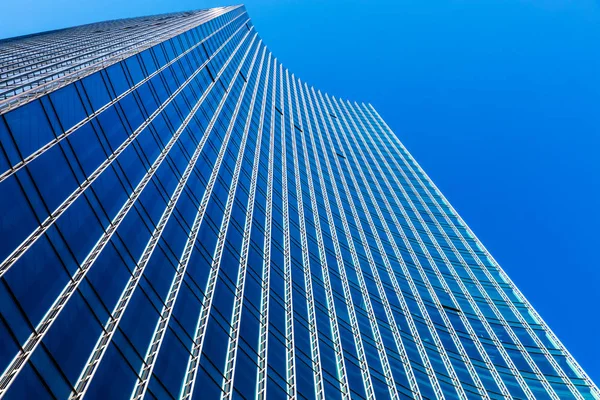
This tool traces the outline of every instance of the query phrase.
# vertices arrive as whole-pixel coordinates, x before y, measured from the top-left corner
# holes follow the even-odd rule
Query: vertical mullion
[[[286,316],[285,322],[286,362],[286,374],[287,394],[289,398],[294,398],[297,396],[296,379],[294,333],[294,314],[292,296],[292,277],[290,247],[289,208],[287,174],[287,164],[285,114],[280,115],[281,145],[282,172],[281,176],[282,182],[282,191],[284,247],[284,285]],[[279,68],[280,110],[285,113],[284,102],[283,75],[283,67],[280,63]],[[294,134],[292,129],[289,134]]]
[[[225,372],[222,385],[223,390],[222,399],[231,399],[233,395],[233,386],[236,358],[239,344],[241,315],[243,305],[250,240],[250,235],[252,228],[253,214],[261,152],[262,134],[264,118],[264,113],[267,95],[266,87],[264,88],[261,109],[260,124],[258,128],[252,174],[247,207],[239,266],[239,270],[236,287],[232,318],[230,323],[231,327],[227,355]],[[266,74],[263,83],[268,82],[270,70],[271,54],[269,53],[266,66]],[[246,128],[246,136],[248,133],[249,125],[251,122],[252,112],[248,117]],[[262,72],[263,66],[263,59],[261,62],[260,69]],[[263,58],[266,51],[266,46],[263,50]],[[257,88],[260,81],[258,76],[257,81]]]
[[[292,143],[294,166],[294,173],[296,184],[296,191],[298,206],[302,254],[302,258],[308,317],[311,351],[313,378],[315,385],[315,398],[324,400],[323,376],[322,372],[321,357],[318,345],[318,334],[316,318],[314,295],[312,285],[312,275],[310,269],[310,257],[307,240],[306,226],[304,210],[304,203],[302,193],[302,187],[300,175],[300,170],[296,140],[296,134],[292,126],[290,126]],[[295,77],[292,74],[292,82],[294,102],[298,117],[300,114],[300,110],[297,95]],[[288,74],[286,70],[286,82],[288,89],[288,99],[290,116],[294,115],[292,109],[293,106]],[[302,121],[302,117],[297,119],[303,135],[304,130]],[[290,124],[293,125],[295,121],[291,120]]]
[[[273,59],[273,75],[271,85],[272,94],[271,95],[270,114],[271,118],[270,125],[270,133],[267,186],[265,226],[263,270],[262,275],[261,300],[260,309],[259,334],[258,357],[258,376],[256,389],[257,399],[262,400],[266,398],[267,375],[268,338],[269,322],[269,297],[271,265],[271,237],[273,197],[273,188],[274,148],[275,100],[276,81],[277,73],[277,61]]]

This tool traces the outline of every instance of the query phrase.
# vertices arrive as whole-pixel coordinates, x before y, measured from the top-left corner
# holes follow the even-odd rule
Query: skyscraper
[[[237,6],[100,23],[0,41],[0,396],[8,399],[233,398],[448,398],[594,399],[600,393],[372,107],[326,95],[301,81],[279,63],[260,40],[243,6]]]

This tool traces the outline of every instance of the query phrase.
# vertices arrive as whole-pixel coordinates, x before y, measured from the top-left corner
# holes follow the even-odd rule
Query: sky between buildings
[[[372,103],[594,381],[600,384],[600,233],[600,47],[600,2],[589,0],[347,0],[341,1],[293,0],[247,0],[246,6],[260,35],[278,59],[300,78],[335,96]],[[3,3],[0,15],[0,38],[8,37],[104,20],[226,5],[226,0],[206,1],[178,0],[105,0],[101,1],[57,0],[26,0]]]

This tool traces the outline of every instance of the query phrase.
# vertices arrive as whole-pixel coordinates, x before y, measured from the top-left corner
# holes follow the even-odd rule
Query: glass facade
[[[345,101],[312,88],[282,66],[260,40],[243,6],[237,6],[100,23],[0,41],[0,396],[9,399],[234,398],[429,399],[599,399],[600,393],[372,107]]]

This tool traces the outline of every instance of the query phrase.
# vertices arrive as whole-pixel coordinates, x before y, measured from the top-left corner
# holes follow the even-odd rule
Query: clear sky
[[[274,53],[298,77],[333,95],[372,103],[539,312],[596,383],[600,383],[600,199],[600,2],[596,0],[347,0],[341,1],[293,0],[249,0],[245,3],[261,36]],[[177,0],[25,0],[3,2],[0,18],[0,38],[103,20],[225,5],[227,0],[207,1]]]

